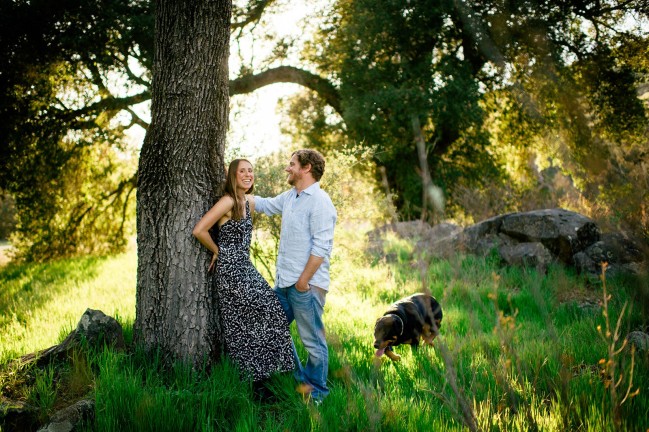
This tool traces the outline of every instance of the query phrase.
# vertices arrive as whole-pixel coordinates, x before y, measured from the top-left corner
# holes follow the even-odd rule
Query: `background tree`
[[[21,257],[31,260],[46,260],[54,257],[86,253],[105,253],[121,250],[134,230],[132,220],[137,173],[138,143],[129,142],[124,132],[133,128],[147,129],[153,49],[153,8],[149,0],[63,0],[59,2],[0,0],[0,113],[3,119],[0,129],[0,188],[12,195],[16,202],[17,228],[12,239]],[[243,4],[234,11],[232,29],[237,31],[254,24],[272,1],[262,0]]]
[[[104,0],[91,1],[67,0],[60,2],[3,0],[0,4],[0,112],[3,119],[0,132],[0,187],[11,193],[16,201],[18,227],[14,242],[24,257],[34,260],[45,260],[57,256],[89,252],[100,253],[119,250],[125,245],[127,235],[133,232],[124,216],[133,213],[136,163],[136,153],[124,139],[124,129],[137,124],[146,125],[130,108],[151,98],[148,90],[152,27],[149,3],[144,1]]]
[[[325,21],[304,54],[321,76],[337,83],[342,111],[340,118],[327,112],[310,96],[302,96],[287,110],[296,121],[288,128],[297,136],[307,137],[313,145],[347,145],[351,140],[377,149],[376,162],[385,167],[404,217],[419,215],[422,203],[420,165],[415,144],[419,136],[425,141],[427,158],[433,181],[444,188],[450,200],[450,214],[458,211],[459,195],[466,190],[484,190],[495,182],[504,186],[494,196],[498,202],[503,195],[503,188],[515,186],[508,206],[494,210],[521,210],[521,196],[539,185],[540,172],[549,161],[571,177],[589,207],[615,208],[634,219],[627,224],[647,232],[647,224],[638,218],[639,195],[646,202],[647,188],[632,196],[621,185],[647,183],[647,177],[636,168],[649,162],[639,149],[646,146],[647,119],[645,106],[637,96],[638,85],[646,81],[646,39],[647,5],[643,1],[597,2],[547,2],[433,1],[425,0],[372,2],[361,0],[340,0],[324,13]],[[612,193],[607,199],[599,192],[604,188]],[[413,128],[413,117],[417,117],[420,128]],[[635,166],[628,166],[628,158],[635,160]],[[523,185],[517,179],[532,180]],[[337,138],[344,132],[347,140]]]

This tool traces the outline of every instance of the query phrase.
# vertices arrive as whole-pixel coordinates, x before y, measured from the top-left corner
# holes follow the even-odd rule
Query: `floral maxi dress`
[[[219,228],[217,239],[219,250],[216,266],[216,286],[221,325],[226,353],[240,369],[243,375],[257,381],[267,378],[274,373],[294,370],[293,348],[286,315],[273,290],[253,265],[250,259],[250,247],[252,232],[252,221],[248,202],[246,201],[246,216],[239,220],[230,219]]]

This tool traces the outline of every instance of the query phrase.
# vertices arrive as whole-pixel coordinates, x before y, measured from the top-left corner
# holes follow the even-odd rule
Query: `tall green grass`
[[[76,325],[84,311],[88,308],[101,310],[107,314],[120,317],[124,321],[133,321],[135,312],[135,282],[137,261],[135,251],[131,250],[127,253],[108,258],[89,257],[58,261],[46,264],[22,265],[8,265],[0,269],[0,361],[4,362],[8,359],[54,345],[64,338]]]
[[[583,308],[572,297],[601,299],[601,284],[591,283],[560,267],[551,267],[545,275],[529,269],[501,267],[493,258],[462,257],[446,260],[427,259],[411,242],[389,237],[380,255],[365,254],[363,230],[338,230],[332,266],[332,284],[325,311],[330,360],[330,395],[320,407],[303,403],[291,376],[277,376],[269,385],[274,396],[271,400],[258,401],[249,383],[241,382],[235,367],[225,360],[206,371],[180,364],[168,365],[135,349],[122,353],[106,350],[87,354],[65,373],[59,372],[26,382],[25,398],[42,401],[42,412],[51,412],[70,389],[73,376],[86,389],[88,374],[93,377],[88,392],[96,401],[96,420],[87,428],[101,431],[134,430],[143,431],[288,430],[346,431],[369,430],[395,431],[444,430],[562,431],[567,430],[646,430],[649,426],[649,377],[647,356],[636,356],[633,383],[640,395],[614,407],[601,372],[600,359],[608,359],[606,342],[596,330],[605,323],[601,307]],[[135,256],[133,252],[112,258],[71,260],[44,266],[8,267],[0,271],[3,287],[0,308],[3,312],[0,345],[4,358],[52,345],[75,324],[87,306],[118,314],[127,334],[132,332],[134,292]],[[394,348],[403,357],[399,363],[373,356],[373,324],[391,302],[423,289],[432,292],[444,307],[444,320],[435,347],[423,347],[414,353],[408,346]],[[612,296],[608,306],[608,315],[616,321],[626,300],[633,304],[633,289],[620,281],[607,281]],[[621,320],[629,331],[645,324],[639,310],[633,308]],[[629,371],[630,354],[625,350],[614,358],[619,371]],[[613,414],[616,409],[622,414],[617,422]],[[53,403],[48,388],[57,394]],[[4,386],[11,385],[4,374]]]

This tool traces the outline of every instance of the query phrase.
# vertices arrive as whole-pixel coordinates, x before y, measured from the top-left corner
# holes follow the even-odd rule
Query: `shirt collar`
[[[315,182],[315,183],[303,190],[301,193],[305,193],[309,195],[313,195],[316,191],[320,189],[320,187],[319,182]],[[297,195],[297,191],[296,189],[296,193]]]

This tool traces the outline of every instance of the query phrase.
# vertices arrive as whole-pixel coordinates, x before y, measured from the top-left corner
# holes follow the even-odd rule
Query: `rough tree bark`
[[[229,110],[228,67],[231,9],[231,0],[156,0],[155,5],[155,53],[153,69],[151,123],[144,140],[140,158],[137,200],[137,231],[138,257],[135,335],[136,342],[147,349],[160,348],[165,355],[198,363],[213,359],[218,350],[220,339],[217,329],[216,306],[208,280],[207,268],[210,256],[191,235],[193,226],[215,201],[224,175],[224,152]]]

